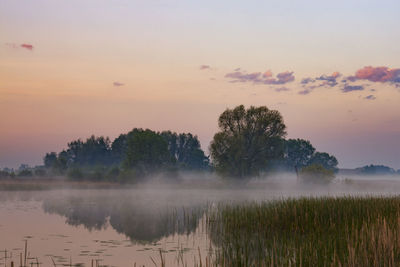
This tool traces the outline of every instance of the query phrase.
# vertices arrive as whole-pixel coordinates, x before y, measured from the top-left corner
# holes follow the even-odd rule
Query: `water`
[[[207,236],[204,213],[206,209],[220,202],[264,201],[279,198],[303,196],[365,194],[395,194],[400,191],[400,185],[397,181],[343,180],[328,186],[299,185],[294,179],[283,179],[282,178],[233,186],[225,184],[191,185],[170,185],[148,184],[129,189],[87,190],[64,190],[0,192],[0,266],[12,260],[19,265],[21,254],[24,262],[25,240],[27,240],[28,263],[39,261],[44,266],[53,266],[52,260],[59,266],[67,265],[90,266],[95,259],[103,266],[144,266],[161,266],[161,258],[165,259],[166,266],[191,266],[210,257],[213,246]]]

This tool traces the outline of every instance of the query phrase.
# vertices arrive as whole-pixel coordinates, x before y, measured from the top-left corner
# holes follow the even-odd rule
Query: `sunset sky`
[[[320,151],[329,152],[337,157],[341,168],[359,167],[368,164],[384,164],[400,170],[400,0],[318,1],[245,1],[205,0],[201,1],[123,0],[0,0],[0,167],[17,167],[22,163],[41,164],[45,152],[60,151],[73,139],[88,137],[92,134],[108,136],[112,139],[137,127],[197,134],[207,155],[209,143],[217,129],[217,120],[220,113],[237,105],[265,105],[282,113],[287,127],[288,137],[308,139]]]

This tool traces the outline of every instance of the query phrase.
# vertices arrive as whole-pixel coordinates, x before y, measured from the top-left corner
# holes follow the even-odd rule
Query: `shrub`
[[[10,177],[10,173],[6,171],[0,171],[0,180],[2,178],[6,178]]]
[[[323,167],[322,165],[318,164],[312,164],[301,169],[300,173],[299,175],[302,181],[312,183],[319,183],[326,184],[331,182],[335,177],[334,171],[333,170],[329,170]]]
[[[20,171],[18,174],[19,177],[32,177],[33,175],[32,171],[27,169]]]
[[[34,172],[35,176],[42,177],[46,176],[47,172],[46,174],[46,170],[42,169],[36,169]]]
[[[72,180],[82,180],[84,176],[82,171],[80,170],[82,169],[77,168],[73,168],[68,171],[67,176]]]

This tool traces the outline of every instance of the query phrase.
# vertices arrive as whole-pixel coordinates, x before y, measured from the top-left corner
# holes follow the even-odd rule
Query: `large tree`
[[[269,110],[266,106],[256,107],[252,106],[246,110],[242,104],[233,109],[226,109],[220,116],[218,122],[220,132],[216,133],[210,147],[211,156],[215,167],[218,172],[224,175],[241,178],[258,175],[260,171],[266,168],[269,160],[276,158],[282,155],[282,139],[286,134],[284,121],[280,113],[274,110]]]
[[[286,167],[291,170],[296,169],[300,169],[304,167],[309,165],[310,161],[313,156],[315,149],[312,144],[308,140],[300,139],[290,139],[285,142],[285,149],[284,160]]]
[[[175,161],[168,151],[168,146],[166,141],[160,135],[155,132],[148,129],[145,130],[136,128],[129,132],[127,138],[127,142],[126,153],[124,161],[124,167],[129,169],[133,168],[142,174],[147,174],[161,169],[168,166]]]
[[[329,154],[324,152],[315,152],[310,160],[310,164],[317,164],[321,165],[326,169],[336,172],[338,171],[337,164],[338,166],[338,161],[335,156]]]
[[[197,136],[194,136],[190,133],[184,133],[178,134],[174,132],[168,131],[164,131],[160,134],[168,144],[168,149],[171,155],[177,162],[179,167],[183,169],[190,170],[203,170],[208,168],[209,164],[208,157],[205,156],[204,152],[201,148],[200,143]]]

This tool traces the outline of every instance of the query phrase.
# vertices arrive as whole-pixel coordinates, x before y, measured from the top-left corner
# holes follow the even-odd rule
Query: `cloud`
[[[391,69],[387,67],[381,66],[383,67],[377,67],[367,66],[363,68],[358,70],[357,70],[354,76],[350,76],[347,78],[351,81],[362,80],[367,80],[373,82],[379,82],[386,83],[384,82],[396,83],[400,83],[400,69]]]
[[[273,76],[272,72],[269,70],[267,70],[263,75],[264,78],[269,78]]]
[[[299,90],[298,94],[303,95],[307,95],[312,92],[310,91],[312,90],[306,89],[304,90],[300,91]]]
[[[211,69],[210,65],[202,65],[199,67],[200,69],[201,70]]]
[[[359,91],[364,90],[364,87],[360,85],[350,85],[346,84],[342,89],[342,92],[346,93],[348,92],[355,91]]]
[[[34,46],[30,44],[25,43],[21,44],[11,43],[6,43],[5,45],[11,48],[16,49],[23,48],[28,50],[31,51],[34,49]]]
[[[301,81],[301,84],[306,84],[315,82],[315,80],[309,77],[305,78],[304,77]]]
[[[322,75],[319,77],[315,78],[315,80],[319,80],[324,82],[319,86],[324,86],[326,85],[332,87],[336,86],[338,83],[336,79],[342,75],[338,72],[334,72],[330,75]]]
[[[19,46],[28,50],[31,50],[32,51],[34,47],[32,46],[34,45],[28,44],[24,44],[26,43],[22,44]]]
[[[304,89],[304,90],[299,92],[299,94],[305,95],[311,93],[314,89],[327,86],[332,87],[338,85],[338,81],[336,80],[342,75],[338,72],[333,72],[332,74],[328,75],[324,74],[320,76],[315,78],[307,77],[302,79],[300,83]],[[320,82],[317,85],[316,82]]]
[[[113,82],[113,86],[118,87],[123,86],[126,84],[118,82]]]
[[[369,95],[365,97],[364,98],[364,99],[369,100],[374,100],[377,98],[373,95]]]
[[[278,87],[280,88],[276,88],[275,91],[277,92],[281,92],[290,91],[290,89],[286,87]]]
[[[263,73],[259,72],[248,73],[239,69],[237,69],[233,72],[225,74],[225,78],[229,78],[232,83],[240,82],[244,83],[247,82],[251,82],[257,84],[278,85],[282,85],[294,81],[295,79],[293,72],[285,71],[287,72],[278,73],[274,79],[272,72],[269,70]]]

